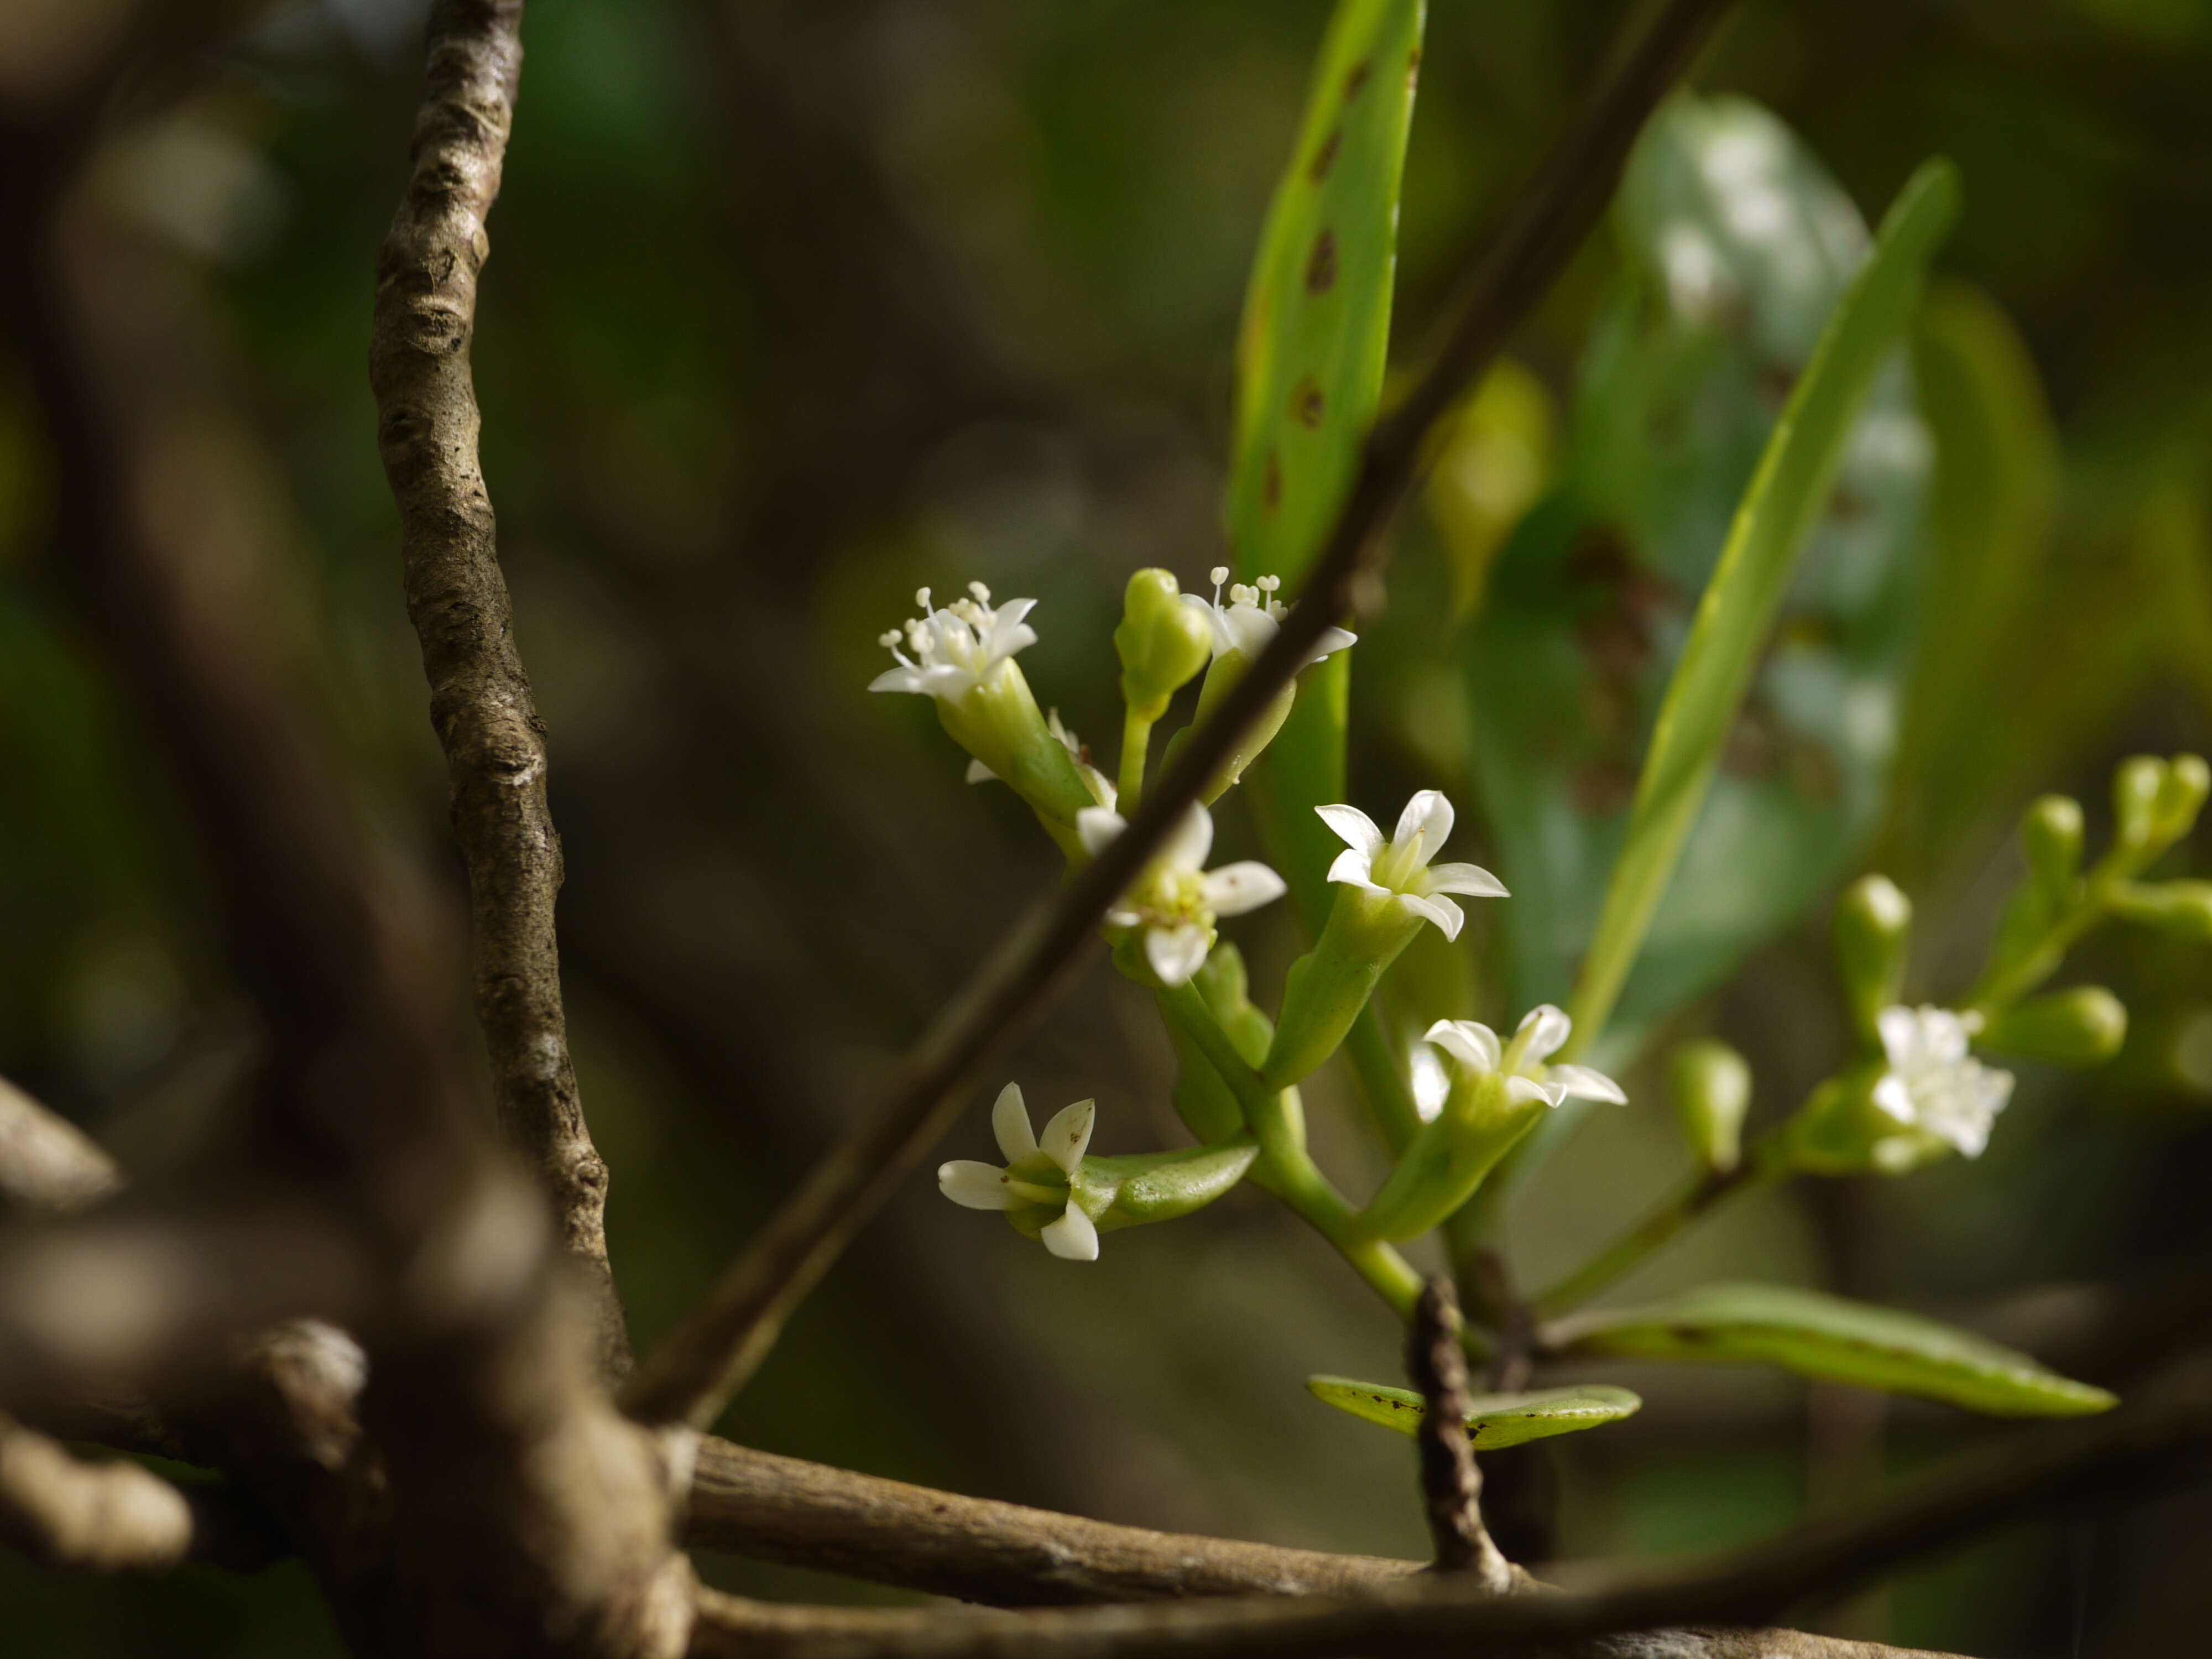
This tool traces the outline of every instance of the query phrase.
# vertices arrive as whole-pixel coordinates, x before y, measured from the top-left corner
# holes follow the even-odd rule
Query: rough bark
[[[479,419],[470,360],[478,278],[489,251],[485,223],[498,193],[520,65],[521,0],[441,0],[430,19],[428,83],[415,128],[412,175],[379,256],[369,363],[384,465],[401,514],[404,592],[431,690],[430,717],[447,757],[453,824],[469,871],[476,1006],[489,1054],[496,1110],[506,1136],[532,1162],[550,1197],[563,1246],[596,1289],[604,1362],[613,1370],[627,1368],[628,1346],[607,1264],[604,1219],[608,1175],[585,1121],[566,1034],[554,913],[562,874],[561,842],[549,809],[546,738],[515,641],[510,599],[496,550],[495,520],[478,458]]]

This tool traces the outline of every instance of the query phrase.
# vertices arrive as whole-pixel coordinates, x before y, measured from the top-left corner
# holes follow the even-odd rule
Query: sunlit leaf
[[[1298,137],[1272,204],[1247,296],[1237,353],[1237,414],[1227,513],[1235,568],[1243,579],[1276,574],[1295,592],[1347,491],[1381,395],[1389,331],[1401,179],[1425,10],[1421,0],[1341,0],[1329,25]],[[1344,754],[1350,663],[1342,653],[1307,674],[1291,716],[1248,782],[1260,795],[1272,851],[1309,926],[1317,930],[1327,907],[1326,871],[1336,842],[1310,809],[1345,799]]]
[[[1625,1419],[1641,1408],[1641,1398],[1627,1389],[1604,1385],[1586,1385],[1516,1394],[1474,1396],[1468,1419],[1470,1443],[1478,1450],[1494,1449],[1601,1425]],[[1420,1395],[1401,1389],[1330,1376],[1310,1376],[1307,1389],[1322,1401],[1354,1416],[1413,1436],[1425,1414],[1426,1405]]]
[[[1713,1362],[1767,1362],[1808,1376],[1942,1401],[1991,1415],[2064,1416],[2100,1413],[2118,1402],[2109,1392],[2051,1372],[2026,1355],[1926,1318],[1792,1287],[1746,1284],[1708,1285],[1662,1303],[1584,1314],[1560,1322],[1547,1334],[1549,1343],[1574,1353]]]
[[[1617,1060],[1666,1012],[1709,988],[1814,901],[1844,866],[1878,814],[1908,648],[1929,452],[1899,337],[1956,199],[1948,168],[1923,169],[1900,195],[1871,263],[1850,204],[1771,116],[1738,100],[1674,106],[1639,144],[1620,204],[1632,273],[1601,324],[1578,394],[1568,487],[1527,521],[1492,576],[1491,605],[1467,649],[1477,770],[1515,905],[1505,907],[1521,1002],[1563,999],[1580,963],[1577,1023],[1590,1036],[1619,1000],[1619,1024],[1599,1061]]]

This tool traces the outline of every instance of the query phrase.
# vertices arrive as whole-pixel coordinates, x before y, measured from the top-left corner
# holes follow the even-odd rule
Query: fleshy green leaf
[[[1577,1353],[1715,1362],[1765,1362],[1808,1376],[1938,1400],[1995,1416],[2070,1416],[2102,1412],[2118,1402],[2107,1391],[2059,1376],[2025,1355],[1926,1318],[1792,1287],[1747,1284],[1709,1285],[1662,1303],[1578,1315],[1552,1328],[1549,1341]]]
[[[1226,516],[1236,569],[1243,580],[1275,574],[1295,592],[1346,494],[1380,398],[1389,343],[1401,173],[1425,19],[1424,0],[1340,0],[1324,41],[1300,132],[1271,207],[1248,292],[1237,353],[1237,413]],[[1326,870],[1337,844],[1310,809],[1343,799],[1349,663],[1341,653],[1306,674],[1290,719],[1249,780],[1260,794],[1272,853],[1311,933],[1318,932],[1327,911]]]
[[[1622,994],[1601,1066],[1808,908],[1848,866],[1879,815],[1912,636],[1930,456],[1905,354],[1895,340],[1952,192],[1947,178],[1917,181],[1877,268],[1851,202],[1773,117],[1741,100],[1681,100],[1662,111],[1637,148],[1616,213],[1629,267],[1601,321],[1579,379],[1560,490],[1523,522],[1494,568],[1482,619],[1467,643],[1472,759],[1512,903],[1497,913],[1510,948],[1516,1004],[1567,1000],[1577,966],[1590,951],[1610,871],[1635,878],[1592,962]],[[1706,610],[1724,604],[1725,640],[1692,617],[1707,588]],[[1623,860],[1645,751],[1634,859]],[[1699,685],[1701,707],[1661,707]],[[1701,660],[1681,665],[1694,632]]]
[[[1603,1385],[1586,1385],[1516,1394],[1475,1396],[1468,1422],[1471,1444],[1478,1450],[1493,1449],[1601,1425],[1625,1419],[1641,1408],[1641,1398],[1627,1389]],[[1413,1436],[1425,1413],[1425,1402],[1419,1394],[1401,1389],[1325,1375],[1309,1377],[1306,1386],[1319,1400],[1355,1416]]]

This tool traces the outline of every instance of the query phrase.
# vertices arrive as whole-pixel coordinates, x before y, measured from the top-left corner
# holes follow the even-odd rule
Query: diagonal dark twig
[[[1382,531],[1423,467],[1428,434],[1464,388],[1486,368],[1598,220],[1638,131],[1729,10],[1729,0],[1672,0],[1623,53],[1589,106],[1532,180],[1473,280],[1440,352],[1403,404],[1372,433],[1358,476],[1304,593],[1263,654],[1170,763],[1125,832],[1006,938],[942,1011],[877,1097],[714,1287],[703,1304],[630,1380],[623,1404],[643,1421],[709,1423],[766,1355],[787,1315],[957,1113],[961,1084],[1031,1024],[1073,975],[1112,900],[1133,880],[1255,718],[1305,663],[1319,635],[1346,612],[1382,556]]]
[[[1427,1279],[1407,1330],[1407,1348],[1408,1376],[1425,1401],[1426,1409],[1417,1431],[1422,1492],[1438,1571],[1471,1572],[1494,1593],[1503,1593],[1513,1584],[1513,1571],[1483,1525],[1480,1507],[1481,1484],[1466,1424],[1473,1410],[1462,1339],[1462,1319],[1450,1279],[1440,1275]]]
[[[477,458],[479,421],[470,362],[478,277],[489,252],[484,224],[498,193],[520,63],[521,0],[443,0],[431,26],[428,85],[415,131],[412,176],[379,255],[369,363],[385,468],[402,514],[404,589],[431,690],[431,719],[447,757],[453,823],[469,871],[477,1011],[489,1053],[496,1109],[507,1139],[532,1161],[549,1194],[564,1244],[598,1291],[602,1354],[612,1370],[627,1367],[628,1346],[607,1264],[604,1218],[608,1174],[586,1125],[567,1041],[555,924],[562,854],[548,803],[546,740],[514,639],[511,604],[496,550],[495,518]]]

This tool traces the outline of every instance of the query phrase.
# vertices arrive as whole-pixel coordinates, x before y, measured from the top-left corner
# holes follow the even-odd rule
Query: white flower
[[[1877,1027],[1889,1067],[1873,1089],[1873,1103],[1899,1122],[1915,1126],[1948,1143],[1966,1157],[1978,1157],[1987,1145],[1995,1119],[2008,1103],[2014,1081],[2010,1073],[1983,1066],[1968,1055],[1969,1042],[1979,1022],[1932,1006],[1911,1009],[1899,1006],[1885,1008],[1877,1015]]]
[[[1495,1032],[1480,1022],[1439,1020],[1425,1033],[1426,1041],[1445,1050],[1466,1072],[1503,1074],[1509,1100],[1516,1105],[1540,1100],[1554,1109],[1570,1097],[1624,1104],[1627,1097],[1613,1080],[1589,1067],[1567,1063],[1546,1066],[1545,1061],[1565,1043],[1571,1030],[1571,1020],[1563,1011],[1547,1003],[1525,1015],[1510,1044],[1502,1046]]]
[[[1272,868],[1255,861],[1242,861],[1209,872],[1202,869],[1214,836],[1211,817],[1204,807],[1193,804],[1151,865],[1106,918],[1114,926],[1144,927],[1146,959],[1163,984],[1172,987],[1185,983],[1204,962],[1212,942],[1214,919],[1247,913],[1283,895],[1286,884]],[[1094,807],[1078,813],[1077,830],[1084,846],[1094,857],[1126,828],[1125,819],[1109,807]]]
[[[994,609],[989,605],[989,591],[981,582],[970,582],[968,596],[942,609],[933,609],[929,588],[918,589],[915,599],[924,615],[879,636],[898,663],[871,681],[869,690],[909,692],[955,701],[988,681],[1014,654],[1036,641],[1036,635],[1024,620],[1036,602],[1029,599],[1012,599]]]
[[[1437,925],[1448,939],[1455,939],[1465,920],[1461,907],[1443,894],[1506,897],[1508,890],[1492,873],[1470,863],[1449,863],[1431,866],[1429,861],[1449,836],[1455,822],[1454,808],[1438,791],[1423,790],[1413,794],[1403,811],[1392,839],[1386,846],[1378,827],[1365,814],[1347,805],[1322,805],[1314,810],[1348,845],[1330,866],[1327,880],[1395,896],[1406,908]]]
[[[1048,713],[1047,729],[1074,760],[1077,771],[1097,805],[1112,809],[1117,803],[1117,791],[1114,783],[1091,763],[1087,750],[1075,733],[1063,723],[1055,707]],[[971,785],[988,781],[999,781],[998,775],[980,759],[971,759],[965,772],[965,781]]]
[[[1100,1252],[1096,1224],[1077,1204],[1072,1187],[1094,1129],[1095,1102],[1087,1099],[1064,1108],[1048,1121],[1041,1141],[1032,1130],[1019,1085],[1010,1082],[1001,1091],[993,1109],[993,1128],[1000,1148],[1009,1162],[1004,1168],[969,1159],[943,1163],[938,1172],[941,1192],[955,1203],[974,1209],[1006,1211],[1022,1204],[1065,1205],[1060,1217],[1042,1228],[1038,1237],[1053,1255],[1071,1261],[1095,1261]]]
[[[1255,660],[1273,638],[1288,608],[1273,597],[1280,586],[1279,576],[1261,576],[1255,584],[1230,586],[1228,605],[1221,603],[1222,588],[1231,573],[1226,567],[1216,567],[1208,574],[1216,591],[1212,602],[1195,593],[1182,593],[1182,603],[1206,613],[1213,637],[1213,655],[1217,659],[1233,651]],[[1357,636],[1340,628],[1331,627],[1322,634],[1308,659],[1308,665],[1355,643]]]

